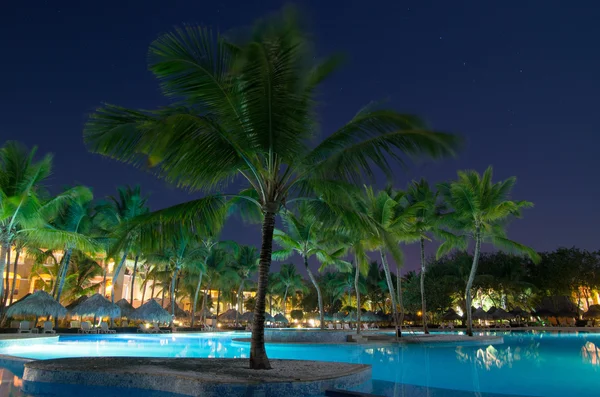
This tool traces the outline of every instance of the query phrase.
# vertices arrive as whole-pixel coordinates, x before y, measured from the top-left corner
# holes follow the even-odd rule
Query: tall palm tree
[[[100,237],[95,222],[95,207],[92,201],[93,198],[90,190],[89,194],[83,195],[67,202],[56,218],[51,221],[51,225],[57,229],[79,234],[83,236],[92,237],[92,233],[97,235],[94,237]],[[74,244],[67,244],[64,248],[64,252],[61,264],[61,268],[58,275],[57,286],[55,293],[55,299],[60,300],[66,278],[69,271],[70,260],[74,249]]]
[[[475,244],[472,265],[465,291],[467,319],[467,335],[472,336],[471,290],[477,271],[482,242],[488,242],[498,247],[524,253],[535,261],[539,261],[539,255],[531,248],[507,238],[505,228],[506,221],[512,217],[520,217],[522,209],[532,207],[533,203],[526,201],[515,201],[509,200],[510,193],[516,181],[515,176],[496,183],[492,182],[493,171],[491,166],[481,175],[475,171],[459,171],[457,180],[438,184],[438,189],[452,211],[443,217],[444,224],[461,235],[462,239],[449,240],[441,244],[437,252],[438,257],[444,254],[458,244],[465,248],[467,240],[472,240]]]
[[[351,121],[314,147],[316,96],[318,86],[340,64],[337,57],[317,63],[311,52],[312,44],[289,9],[282,14],[257,24],[247,39],[233,42],[207,28],[188,27],[163,35],[152,44],[149,52],[150,68],[159,80],[165,95],[176,100],[174,105],[154,111],[140,111],[107,104],[92,115],[85,128],[84,137],[90,150],[141,166],[152,166],[158,175],[188,190],[210,191],[240,177],[250,186],[251,194],[241,196],[263,213],[262,240],[255,312],[250,353],[250,367],[254,369],[270,369],[264,345],[264,315],[267,278],[270,266],[275,219],[285,203],[296,197],[322,196],[339,200],[346,192],[340,187],[342,182],[355,182],[366,176],[372,177],[376,166],[391,175],[389,160],[424,154],[436,157],[451,154],[457,138],[446,134],[430,132],[418,118],[371,106],[360,110]],[[175,220],[196,218],[206,222],[215,220],[215,214],[231,195],[213,195],[166,212]]]
[[[238,252],[233,263],[233,266],[238,276],[239,281],[239,285],[237,293],[237,300],[238,310],[236,313],[236,324],[238,321],[237,317],[240,311],[243,311],[243,296],[244,284],[257,269],[259,257],[256,247],[250,246],[242,246]]]
[[[279,291],[282,296],[282,309],[284,316],[286,313],[286,306],[288,295],[304,291],[305,289],[304,281],[293,264],[282,264],[280,271],[276,275],[275,288]]]
[[[309,265],[309,260],[313,255],[321,262],[322,268],[333,266],[340,268],[351,268],[350,264],[341,258],[345,253],[344,247],[336,247],[331,244],[336,241],[335,230],[326,230],[324,222],[310,212],[310,207],[305,203],[300,203],[297,215],[289,211],[284,212],[282,216],[285,230],[274,229],[274,240],[283,249],[273,252],[273,259],[280,260],[287,260],[295,251],[303,260],[304,267],[317,293],[318,304],[320,317],[320,328],[324,329],[324,307],[321,289]]]
[[[114,295],[118,278],[125,263],[127,258],[133,249],[135,252],[135,258],[136,265],[139,258],[139,243],[140,233],[136,228],[132,227],[138,219],[149,212],[147,205],[147,197],[143,196],[139,186],[127,186],[118,188],[118,197],[111,196],[108,201],[98,206],[100,221],[104,229],[111,231],[112,237],[114,242],[109,252],[115,256],[120,256],[120,260],[116,268],[113,273],[111,295],[111,300],[114,304]]]
[[[453,241],[455,236],[440,227],[441,217],[445,207],[439,200],[439,193],[432,191],[428,183],[424,178],[418,181],[412,181],[407,190],[407,199],[409,204],[412,205],[416,212],[410,226],[411,232],[417,236],[420,244],[420,260],[421,264],[420,281],[421,305],[422,319],[424,331],[427,335],[429,332],[427,326],[427,310],[425,288],[426,262],[425,257],[425,240],[430,241],[433,236],[443,241],[448,240]]]
[[[45,180],[51,172],[52,162],[52,157],[48,154],[38,161],[35,160],[37,149],[28,150],[25,146],[17,142],[10,141],[0,148],[0,274],[4,274],[9,250],[17,238],[32,247],[58,248],[66,245],[89,251],[93,251],[99,249],[90,240],[76,233],[57,229],[49,225],[48,221],[57,215],[63,208],[65,204],[80,197],[87,197],[90,193],[89,189],[79,186],[65,191],[54,197],[49,197],[43,186]],[[3,296],[4,283],[0,283],[0,296]]]

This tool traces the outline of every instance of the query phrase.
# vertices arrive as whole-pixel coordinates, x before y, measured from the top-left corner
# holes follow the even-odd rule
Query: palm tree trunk
[[[147,285],[146,279],[142,285],[142,290],[141,305],[145,304],[144,303],[146,291]]]
[[[384,251],[380,249],[380,254],[388,288],[390,295],[393,316],[394,320],[395,330],[396,339],[401,336],[401,327],[399,326],[397,308],[396,297],[394,289],[393,281],[391,275],[388,262]]]
[[[198,296],[201,288],[201,284],[203,275],[203,273],[201,270],[200,273],[197,285],[195,292],[192,308],[191,324],[191,328],[193,328],[194,324],[196,308]]]
[[[114,295],[117,284],[117,279],[124,264],[128,253],[129,252],[125,251],[118,266],[113,274],[112,282],[111,297],[111,302],[114,303]]]
[[[209,282],[206,287],[203,296],[203,300],[201,308],[201,324],[205,324],[205,312],[206,302],[208,298],[208,294],[210,290],[210,285],[211,283],[209,279]]]
[[[287,298],[288,288],[287,285],[283,296],[283,314],[285,317],[286,311],[286,304]]]
[[[397,264],[397,285],[398,303],[400,312],[399,319],[399,329],[401,330],[403,324],[405,313],[403,302],[402,285],[401,268],[399,264]]]
[[[151,297],[152,300],[155,296],[156,277],[154,276],[152,280]]]
[[[6,269],[4,277],[3,285],[4,289],[2,297],[1,302],[2,307],[4,308],[8,299],[9,285],[9,273],[11,261],[11,257],[10,246],[7,252],[7,256],[5,269]]]
[[[161,307],[163,307],[164,309],[165,301],[165,296],[166,290],[163,285],[162,292],[161,303]]]
[[[468,281],[467,282],[465,294],[466,300],[467,324],[467,336],[473,336],[472,323],[471,300],[472,302],[471,290],[477,270],[480,251],[481,240],[480,231],[480,227],[481,226],[477,225],[475,235],[475,247],[473,261]]]
[[[356,331],[357,335],[360,335],[361,327],[361,309],[360,294],[359,287],[360,271],[360,267],[357,260],[356,261],[356,269],[355,273],[354,286],[356,294],[357,310],[357,326]]]
[[[422,309],[422,315],[423,329],[425,334],[429,334],[427,326],[426,304],[425,289],[425,285],[424,285],[426,265],[425,260],[425,246],[424,239],[422,236],[420,240],[421,256],[421,269],[420,282],[420,286]]]
[[[220,302],[221,290],[220,288],[218,289],[217,304],[216,314],[217,320],[219,315],[220,309]]]
[[[236,312],[235,324],[238,325],[238,319],[240,311],[243,311],[243,306],[242,308],[243,302],[243,295],[242,293],[244,281],[243,278],[240,283],[240,285],[237,292],[237,303],[238,309]]]
[[[171,310],[172,319],[171,322],[171,326],[175,316],[175,288],[177,280],[177,278],[179,270],[179,265],[177,265],[174,270],[170,288]]]
[[[139,258],[139,254],[138,253],[135,257],[133,271],[131,280],[131,284],[130,289],[131,287],[130,300],[130,304],[133,304],[134,294],[135,277],[136,277],[137,266]]]
[[[250,364],[250,369],[271,369],[271,365],[267,356],[264,344],[265,302],[272,253],[273,235],[275,224],[275,210],[272,208],[265,208],[262,229],[262,240],[259,265],[258,285],[254,313],[254,318],[251,341]],[[274,207],[277,203],[269,203],[264,207]]]
[[[63,258],[63,265],[61,270],[57,289],[56,298],[57,301],[60,302],[60,298],[63,290],[66,279],[71,256],[72,254],[72,249],[70,248],[68,249],[67,249]]]
[[[312,272],[309,267],[308,258],[304,255],[304,262],[306,270],[311,281],[317,292],[318,302],[320,321],[320,329],[324,331],[324,308],[322,295],[321,290]]]
[[[17,266],[19,258],[21,251],[21,249],[17,249],[16,252],[16,256],[14,261],[13,270],[13,280],[10,293],[9,302],[10,306],[13,302],[14,293],[17,279],[16,280],[17,272]]]

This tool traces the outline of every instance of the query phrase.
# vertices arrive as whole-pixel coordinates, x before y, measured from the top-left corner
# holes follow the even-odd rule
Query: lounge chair
[[[128,321],[127,320],[123,320],[121,323],[121,327],[129,327]]]
[[[114,330],[109,329],[108,325],[109,324],[103,321],[104,322],[101,322],[99,331],[97,332],[104,334],[114,334],[117,332]]]
[[[443,329],[447,328],[447,326],[445,322],[441,322],[443,323],[440,323],[439,329]]]
[[[329,325],[328,323],[328,330],[334,330],[334,325],[330,323]]]
[[[80,329],[81,327],[80,321],[72,320],[74,321],[70,321],[69,328],[72,329]]]
[[[43,327],[42,333],[45,334],[54,334],[57,332],[53,329],[53,325],[52,321],[45,321]]]
[[[146,325],[144,324],[140,324],[138,327],[137,332],[140,333],[148,334],[149,333],[154,333],[152,328],[146,327]]]
[[[97,333],[97,329],[96,329],[92,327],[90,322],[89,321],[85,321],[80,324],[80,328],[78,331],[78,333],[90,334],[94,334]]]
[[[370,327],[370,328],[374,330],[378,330],[379,328],[377,324],[376,323],[372,323]]]
[[[32,331],[30,327],[30,322],[28,321],[21,321],[19,324],[18,333],[31,333]]]
[[[151,328],[154,334],[155,333],[170,333],[173,331],[169,330],[161,330],[158,325],[159,324],[153,323],[152,327]]]
[[[588,320],[585,326],[586,327],[593,327],[592,320]]]
[[[18,321],[13,320],[10,324],[10,328],[19,329],[20,325],[20,322]]]
[[[348,323],[346,323],[343,325],[343,329],[346,330],[351,330],[351,329]]]
[[[367,323],[362,323],[362,326],[363,330],[370,330],[370,329]]]
[[[342,329],[342,325],[338,323],[336,325],[336,330],[340,330]]]

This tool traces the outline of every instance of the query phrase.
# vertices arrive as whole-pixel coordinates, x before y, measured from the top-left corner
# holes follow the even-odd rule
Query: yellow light
[[[218,323],[217,326],[219,329],[221,327],[221,323]]]
[[[421,310],[420,312],[419,310],[417,313],[418,316],[421,316],[422,314]]]
[[[313,319],[311,319],[308,321],[310,326],[313,327],[315,326],[315,320]]]

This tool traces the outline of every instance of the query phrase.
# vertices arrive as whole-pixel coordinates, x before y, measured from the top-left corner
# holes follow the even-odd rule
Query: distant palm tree
[[[390,159],[402,162],[404,157],[424,154],[436,157],[452,154],[457,140],[452,135],[430,132],[418,118],[373,106],[362,109],[345,125],[315,146],[314,134],[318,130],[315,116],[317,87],[339,64],[339,58],[330,58],[318,64],[311,52],[312,45],[293,13],[289,11],[258,23],[246,39],[233,42],[207,28],[187,27],[162,36],[150,46],[150,68],[159,79],[164,93],[177,101],[174,105],[154,111],[139,111],[107,104],[91,116],[84,131],[85,140],[90,150],[141,166],[152,166],[160,176],[186,189],[209,191],[237,178],[243,179],[250,187],[248,194],[211,196],[163,211],[160,215],[174,220],[197,219],[199,224],[218,222],[219,210],[228,198],[236,196],[255,206],[262,214],[262,239],[256,304],[250,352],[250,368],[270,369],[264,345],[264,314],[267,280],[271,262],[272,238],[276,217],[285,204],[295,198],[320,196],[339,201],[346,195],[345,184],[373,176],[375,167],[382,169],[391,177]]]
[[[283,314],[286,315],[286,309],[287,299],[290,294],[305,291],[305,286],[301,275],[297,272],[296,267],[292,264],[283,264],[280,270],[275,277],[275,288],[279,291],[282,296],[282,306]]]
[[[323,299],[321,289],[309,265],[309,259],[314,256],[321,262],[322,268],[333,267],[340,269],[349,269],[352,265],[341,258],[345,253],[345,247],[336,243],[335,230],[328,230],[320,219],[310,212],[310,208],[305,202],[298,206],[298,215],[288,211],[284,212],[282,216],[286,231],[275,229],[274,233],[274,241],[283,249],[273,252],[273,259],[280,260],[285,260],[292,256],[295,251],[303,260],[304,267],[317,293],[321,329],[324,329],[324,318]]]
[[[238,310],[236,313],[236,324],[238,321],[238,315],[241,310],[243,313],[243,296],[244,284],[257,269],[258,267],[259,256],[256,247],[250,246],[242,246],[238,251],[233,263],[233,267],[237,274],[239,281],[239,286],[237,292],[237,300]]]
[[[81,186],[69,189],[54,197],[49,197],[43,186],[45,180],[51,172],[52,164],[52,157],[48,154],[38,161],[35,160],[37,149],[28,150],[24,145],[10,140],[0,150],[0,274],[4,274],[11,246],[19,239],[20,243],[32,247],[42,247],[50,249],[69,246],[94,252],[98,247],[86,237],[64,230],[60,230],[50,226],[48,222],[62,210],[66,204],[81,197],[86,197],[90,195],[89,189]],[[4,296],[4,283],[0,283],[0,296]]]
[[[443,196],[452,211],[443,217],[444,224],[451,229],[461,234],[462,240],[447,241],[440,246],[437,253],[439,257],[458,245],[466,248],[467,240],[473,240],[475,244],[473,260],[465,292],[467,319],[467,335],[472,336],[471,290],[477,271],[482,242],[488,242],[498,247],[525,253],[535,261],[539,261],[539,255],[532,249],[507,238],[504,226],[507,219],[514,216],[519,217],[523,208],[533,207],[533,203],[525,201],[513,201],[508,199],[517,178],[511,177],[504,181],[492,183],[492,169],[490,165],[482,175],[474,171],[458,171],[458,180],[438,184],[438,189]]]

